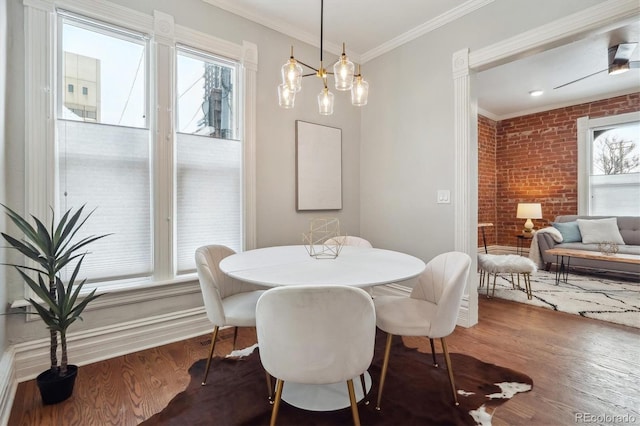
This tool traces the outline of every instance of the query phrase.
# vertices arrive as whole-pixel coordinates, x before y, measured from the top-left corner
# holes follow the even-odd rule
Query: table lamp
[[[527,234],[531,234],[533,230],[533,223],[531,219],[542,219],[541,203],[519,203],[517,207],[517,213],[516,217],[519,219],[526,219],[524,226],[523,233]]]

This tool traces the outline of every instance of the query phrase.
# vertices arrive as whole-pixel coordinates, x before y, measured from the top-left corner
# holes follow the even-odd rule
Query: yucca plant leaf
[[[20,274],[23,279],[35,294],[39,298],[44,302],[55,315],[59,315],[60,311],[59,307],[55,300],[53,300],[46,286],[42,287],[37,283],[28,275],[18,268],[16,268]]]
[[[72,211],[68,210],[63,215],[55,229],[53,233],[53,239],[55,243],[55,248],[54,252],[57,252],[59,242],[64,240],[62,238],[62,233],[65,225],[68,219],[68,217],[71,212]],[[54,229],[54,218],[53,220],[54,213],[52,208],[52,221],[51,228]]]
[[[61,234],[58,246],[56,248],[56,254],[60,254],[61,252],[65,252],[68,245],[73,239],[75,235],[94,211],[90,212],[87,216],[81,223],[76,226],[85,206],[86,205],[82,205],[67,221],[68,214],[64,216],[65,221],[60,220],[60,224],[64,224]]]
[[[7,211],[7,214],[15,225],[26,235],[28,239],[33,240],[31,241],[37,240],[37,233],[35,229],[23,218],[17,213],[5,205],[0,203]]]
[[[32,299],[27,299],[36,310],[43,321],[47,326],[47,328],[54,330],[59,331],[59,326],[56,315],[54,314],[48,309]]]
[[[40,263],[40,259],[43,259],[39,250],[28,242],[19,240],[15,238],[4,233],[1,234],[5,239],[12,247],[16,249],[24,255],[33,260]]]
[[[50,257],[54,255],[52,238],[49,231],[43,223],[39,220],[36,217],[32,216],[36,224],[37,228],[37,240],[32,240],[40,249],[43,255]]]
[[[45,284],[44,288],[31,277],[19,268],[17,266],[16,269],[19,273],[25,282],[36,295],[44,301],[46,302],[47,299],[50,299],[50,295]],[[39,282],[43,282],[42,278],[39,278]]]
[[[87,237],[80,241],[75,244],[70,248],[63,254],[59,256],[58,261],[58,271],[64,267],[70,262],[77,257],[82,256],[87,253],[74,253],[88,244],[112,234],[106,234],[102,235]]]

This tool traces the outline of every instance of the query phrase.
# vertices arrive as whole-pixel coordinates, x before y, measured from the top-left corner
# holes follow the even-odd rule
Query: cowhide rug
[[[401,338],[395,336],[380,412],[374,409],[381,369],[385,336],[378,331],[374,360],[369,370],[374,382],[367,398],[372,402],[366,406],[362,401],[358,404],[361,423],[367,425],[490,425],[492,411],[518,393],[532,390],[532,379],[521,373],[481,361],[469,355],[452,352],[451,356],[460,405],[456,407],[453,402],[443,355],[437,353],[439,368],[432,366],[431,354],[420,353],[415,349],[404,346]],[[244,358],[214,358],[206,387],[200,385],[206,364],[204,359],[195,362],[189,370],[191,381],[186,390],[177,395],[166,408],[141,424],[146,425],[269,425],[272,406],[268,404],[265,374],[259,360],[259,354],[257,349]],[[328,412],[312,412],[293,407],[282,401],[277,421],[277,425],[353,425],[350,408]],[[359,380],[354,380],[355,386],[359,386]]]

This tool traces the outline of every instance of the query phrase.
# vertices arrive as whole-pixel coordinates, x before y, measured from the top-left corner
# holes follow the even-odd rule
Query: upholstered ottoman
[[[482,288],[485,282],[485,277],[487,282],[487,297],[489,297],[489,282],[492,273],[494,275],[493,284],[492,297],[495,292],[495,284],[497,275],[503,273],[507,273],[511,274],[512,285],[515,289],[515,283],[513,278],[513,274],[517,274],[518,288],[520,288],[520,276],[524,277],[523,278],[528,299],[532,298],[530,279],[530,275],[535,272],[537,268],[534,262],[528,258],[517,255],[512,255],[478,254],[478,265],[480,269],[480,288]]]

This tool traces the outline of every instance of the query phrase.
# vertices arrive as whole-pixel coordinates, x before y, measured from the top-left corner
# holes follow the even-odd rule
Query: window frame
[[[577,165],[578,215],[590,215],[590,179],[592,164],[592,154],[593,132],[604,128],[636,122],[640,122],[640,111],[609,116],[594,118],[587,116],[581,117],[577,119],[578,163]]]
[[[255,153],[257,45],[247,41],[237,44],[176,24],[172,15],[157,11],[150,15],[105,1],[100,3],[78,0],[25,0],[24,30],[25,42],[25,117],[31,117],[25,124],[25,212],[50,220],[50,206],[57,206],[55,182],[56,182],[55,116],[57,112],[57,79],[58,67],[56,38],[58,27],[58,9],[149,35],[150,47],[148,58],[150,65],[148,124],[152,134],[152,184],[154,272],[152,279],[142,282],[130,282],[126,286],[106,288],[107,295],[92,303],[91,310],[122,304],[123,300],[140,301],[163,297],[173,297],[200,291],[196,275],[177,276],[172,261],[162,269],[158,268],[158,260],[173,260],[172,221],[174,209],[173,191],[156,191],[165,182],[173,183],[173,168],[169,174],[165,166],[173,160],[172,146],[174,137],[173,98],[173,81],[174,75],[172,53],[177,43],[188,45],[239,62],[240,86],[238,111],[242,117],[242,127],[239,132],[243,139],[243,174],[242,178],[243,244],[245,250],[256,247]],[[25,286],[25,299],[32,296],[29,289]],[[171,64],[163,69],[159,64]]]

